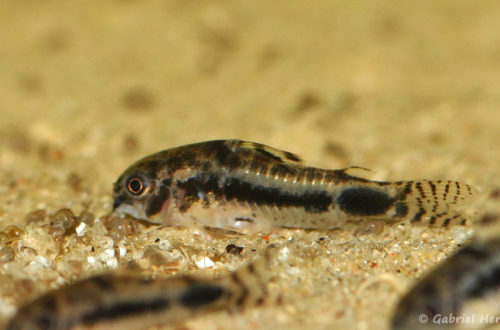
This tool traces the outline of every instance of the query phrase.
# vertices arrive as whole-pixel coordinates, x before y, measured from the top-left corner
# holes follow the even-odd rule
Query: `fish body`
[[[305,166],[297,155],[257,143],[238,140],[216,140],[183,146],[163,151],[144,158],[130,166],[117,180],[114,187],[114,210],[158,224],[185,226],[207,226],[242,231],[257,231],[279,227],[315,229],[332,229],[340,227],[349,221],[370,218],[380,218],[392,221],[426,222],[432,225],[464,224],[466,220],[455,209],[469,201],[476,191],[469,185],[452,181],[403,181],[391,182],[373,181],[347,174],[349,169],[331,170]]]
[[[392,321],[393,330],[406,329],[481,329],[499,327],[500,321],[500,213],[494,211],[485,213],[481,219],[475,223],[475,234],[473,240],[425,275],[407,292],[397,304]]]
[[[261,257],[229,274],[215,279],[196,277],[186,275],[168,278],[158,278],[152,279],[134,275],[104,274],[85,279],[49,292],[21,307],[7,326],[6,330],[52,330],[101,329],[105,330],[140,329],[155,325],[173,325],[198,315],[217,310],[237,311],[251,306],[258,306],[268,302],[270,298],[267,289],[269,270],[275,248],[271,245],[265,251]]]
[[[393,330],[413,329],[456,328],[479,329],[500,324],[500,318],[498,317],[500,296],[500,241],[498,237],[486,241],[475,240],[449,258],[417,283],[398,303],[392,321]]]

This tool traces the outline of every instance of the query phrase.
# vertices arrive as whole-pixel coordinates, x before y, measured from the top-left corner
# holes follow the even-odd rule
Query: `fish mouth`
[[[114,200],[113,205],[113,211],[114,211],[123,204],[126,198],[122,195],[117,195]]]
[[[137,220],[142,220],[147,222],[151,222],[149,218],[145,217],[142,211],[143,210],[138,209],[132,205],[131,205],[127,203],[123,203],[117,208],[116,212],[120,215],[124,215],[129,216],[136,219]]]

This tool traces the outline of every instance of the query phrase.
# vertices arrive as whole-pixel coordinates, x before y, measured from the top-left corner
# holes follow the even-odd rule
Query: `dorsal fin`
[[[341,169],[344,173],[348,174],[347,172],[353,171],[360,170],[364,172],[372,172],[372,170],[371,169],[359,166],[354,165],[346,168]]]
[[[234,152],[238,149],[246,149],[259,154],[268,158],[281,162],[285,164],[301,165],[303,163],[301,158],[297,155],[290,152],[281,150],[262,144],[254,142],[243,141],[239,140],[229,140],[225,142]]]
[[[366,172],[372,172],[372,170],[364,167],[356,166],[349,166],[349,167],[341,169],[335,170],[350,177],[352,177],[365,180],[369,178],[364,175],[368,173]]]

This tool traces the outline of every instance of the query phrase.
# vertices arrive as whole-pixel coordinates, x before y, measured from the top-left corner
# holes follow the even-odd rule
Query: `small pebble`
[[[164,250],[170,250],[172,247],[171,243],[167,240],[163,240],[161,241],[160,241],[158,245],[159,249]]]
[[[81,222],[75,229],[77,236],[83,236],[85,234],[87,225],[86,224],[85,222]]]
[[[93,225],[95,221],[95,218],[93,214],[87,211],[82,211],[80,215],[79,216],[81,221],[89,225]]]
[[[230,244],[226,246],[226,252],[235,255],[240,255],[244,248],[242,247],[237,246],[233,244]]]
[[[115,252],[114,248],[108,248],[103,251],[99,254],[97,255],[97,259],[108,266],[108,267],[113,268],[117,267],[118,263],[118,262],[115,256]]]
[[[210,258],[206,257],[197,257],[193,256],[193,258],[197,267],[200,269],[204,269],[213,267],[215,264]]]
[[[22,236],[23,231],[19,228],[16,226],[13,225],[9,226],[4,230],[7,235],[9,239],[15,239],[20,238],[21,234]]]
[[[96,240],[96,245],[104,249],[110,249],[114,246],[114,242],[112,238],[110,237],[104,236],[102,237],[98,237]]]
[[[53,215],[51,217],[52,222],[56,225],[61,224],[63,225],[65,229],[69,229],[74,228],[78,225],[78,219],[73,213],[70,209],[64,208],[59,210]]]
[[[278,258],[281,261],[287,261],[289,255],[290,249],[289,251],[288,247],[285,247],[281,249],[279,253]]]
[[[359,240],[364,241],[369,236],[380,235],[384,230],[384,223],[381,221],[371,221],[362,225],[355,233],[355,235]]]
[[[142,257],[148,259],[151,265],[160,266],[166,263],[166,259],[164,255],[160,251],[153,247],[148,247],[145,251]]]
[[[120,241],[126,237],[127,235],[127,228],[124,220],[119,218],[113,218],[107,227],[109,231],[109,235],[114,239],[118,241]]]
[[[122,258],[126,255],[127,251],[127,249],[125,247],[121,246],[119,248],[118,246],[119,257]]]
[[[467,234],[463,228],[457,228],[453,230],[452,236],[454,241],[458,244],[463,244],[468,238]]]
[[[24,269],[28,274],[32,274],[34,275],[39,273],[41,269],[46,268],[50,266],[50,261],[44,257],[42,256],[36,256],[31,262],[26,265]]]
[[[46,214],[46,210],[44,209],[38,209],[27,214],[26,217],[26,224],[29,224],[35,222],[40,222],[44,220],[45,220]]]
[[[296,267],[290,267],[287,272],[288,272],[288,274],[292,276],[296,276],[300,274],[301,272],[300,268]]]
[[[106,261],[106,265],[110,268],[117,268],[118,266],[118,262],[116,258],[114,258]]]
[[[9,246],[5,247],[0,250],[0,263],[7,263],[13,261],[15,258],[15,252],[13,248]]]
[[[392,253],[399,253],[401,252],[401,248],[399,244],[398,243],[394,244],[390,249],[389,252]]]

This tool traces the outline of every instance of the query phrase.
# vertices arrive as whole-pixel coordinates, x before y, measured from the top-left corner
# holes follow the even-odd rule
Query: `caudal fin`
[[[416,223],[420,222],[435,225],[447,226],[457,224],[465,225],[467,220],[460,211],[460,208],[470,203],[478,195],[478,191],[470,185],[453,181],[446,181],[438,180],[434,181],[426,180],[420,181],[409,181],[397,182],[399,192],[395,199],[399,209],[399,216],[410,221],[412,223]]]

